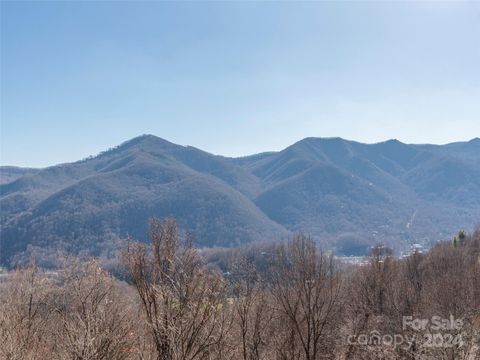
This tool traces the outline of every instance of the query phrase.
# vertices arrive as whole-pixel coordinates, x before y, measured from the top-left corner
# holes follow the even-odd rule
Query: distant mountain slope
[[[354,238],[353,242],[368,243],[383,241],[395,247],[409,242],[428,242],[447,237],[459,226],[470,228],[480,221],[480,193],[478,185],[480,180],[478,161],[480,153],[473,157],[472,142],[446,145],[456,151],[438,150],[443,147],[409,145],[393,140],[375,144],[364,144],[337,138],[307,138],[296,143],[282,151],[259,158],[251,157],[242,161],[267,184],[267,188],[256,200],[257,205],[273,219],[293,231],[305,229],[333,245],[337,251],[349,253],[349,248],[344,249],[340,240]]]
[[[413,145],[413,146],[423,150],[427,150],[434,153],[439,154],[454,156],[470,160],[476,162],[480,162],[480,138],[477,137],[467,142],[457,142],[444,145],[433,145],[429,144],[421,145]]]
[[[233,165],[224,158],[215,156],[190,147],[181,147],[152,136],[144,136],[126,143],[97,157],[76,163],[48,168],[1,186],[2,224],[1,256],[4,260],[12,254],[25,250],[27,245],[61,247],[71,251],[88,250],[96,254],[115,246],[115,240],[129,235],[139,238],[145,238],[149,218],[153,216],[175,216],[183,228],[195,234],[200,246],[234,246],[245,242],[286,236],[288,232],[261,212],[243,192],[251,195],[260,192],[260,181],[240,167]]]
[[[236,159],[213,155],[192,147],[180,146],[151,135],[145,135],[126,142],[97,156],[73,163],[41,169],[27,169],[1,167],[0,204],[1,223],[0,238],[0,261],[4,263],[30,246],[47,249],[62,248],[72,252],[87,251],[97,255],[114,250],[119,239],[130,236],[145,239],[148,219],[153,216],[175,216],[183,229],[194,233],[199,246],[233,246],[251,241],[285,238],[293,231],[304,230],[339,253],[359,253],[373,243],[381,240],[400,250],[412,242],[428,243],[449,236],[460,227],[471,228],[480,221],[480,140],[444,145],[410,145],[394,140],[376,144],[364,144],[337,138],[306,138],[279,152],[270,152]]]
[[[11,166],[0,166],[0,185],[12,182],[20,177],[35,173],[39,170],[31,168],[26,168]]]

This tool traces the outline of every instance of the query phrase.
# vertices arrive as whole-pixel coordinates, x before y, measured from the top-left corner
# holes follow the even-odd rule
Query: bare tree
[[[360,335],[385,332],[391,334],[396,324],[392,303],[396,286],[397,265],[390,249],[382,245],[371,248],[367,263],[360,266],[348,269],[348,285],[345,289],[344,303],[346,312],[344,327],[345,333],[343,337],[345,340],[344,359],[391,359],[394,355],[392,349],[372,344],[358,344],[356,341]]]
[[[18,270],[6,282],[0,285],[0,358],[9,360],[46,359],[50,356],[51,346],[48,333],[50,317],[48,303],[52,293],[52,284],[45,274],[34,265],[26,269]]]
[[[234,322],[238,330],[240,340],[239,349],[240,357],[245,360],[259,360],[266,359],[268,354],[272,329],[271,324],[273,315],[268,300],[268,295],[264,290],[258,274],[253,264],[242,258],[236,261],[234,265],[233,280],[233,286]]]
[[[229,325],[226,311],[225,284],[220,275],[206,270],[197,252],[189,239],[181,239],[175,221],[171,219],[164,220],[152,219],[150,226],[151,249],[139,243],[129,246],[124,256],[125,263],[129,277],[138,292],[150,334],[159,360],[175,360],[212,359],[223,355],[225,335]]]
[[[284,340],[299,344],[302,354],[302,359],[313,360],[324,358],[332,359],[335,352],[336,336],[340,328],[341,316],[340,298],[342,283],[342,277],[336,268],[332,257],[327,257],[319,254],[312,240],[301,234],[296,236],[287,244],[279,247],[272,265],[270,291],[275,301],[276,309],[286,329]]]
[[[86,360],[129,359],[134,351],[133,347],[132,316],[131,318],[132,308],[127,301],[128,297],[125,290],[121,290],[117,282],[108,274],[100,268],[95,260],[83,264],[79,260],[70,261],[68,266],[64,268],[59,279],[55,301],[51,302],[51,307],[58,318],[54,333],[56,340],[56,353],[59,359]]]
[[[62,270],[52,273],[43,272],[34,266],[17,270],[1,278],[0,289],[0,360],[99,360],[103,359],[134,360],[315,360],[323,359],[362,360],[423,360],[429,359],[452,360],[480,360],[480,229],[471,234],[464,233],[456,243],[441,242],[425,254],[414,254],[405,258],[395,258],[389,249],[382,246],[374,247],[367,262],[359,266],[338,266],[333,257],[322,254],[311,239],[301,234],[262,253],[228,252],[237,256],[234,262],[226,256],[221,261],[228,276],[223,276],[212,264],[206,265],[188,237],[180,236],[175,221],[153,219],[150,225],[151,244],[130,243],[122,256],[129,284],[119,280],[103,270],[96,260],[69,259]],[[451,346],[429,346],[425,339],[433,329],[402,328],[405,315],[418,320],[453,317],[463,321],[460,329],[441,329],[441,335],[460,336],[462,341]],[[402,335],[414,340],[405,347],[372,341],[372,335]],[[368,342],[349,343],[351,339],[370,335]]]

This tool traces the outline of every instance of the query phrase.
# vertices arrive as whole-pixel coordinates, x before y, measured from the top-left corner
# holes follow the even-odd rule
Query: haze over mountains
[[[213,155],[193,147],[180,146],[151,135],[144,135],[126,142],[97,156],[73,163],[63,164],[42,169],[1,168],[0,203],[1,210],[0,261],[6,263],[29,248],[48,252],[60,248],[74,252],[85,251],[97,255],[105,255],[115,250],[119,240],[128,236],[146,240],[148,219],[153,216],[175,216],[181,228],[193,233],[199,246],[235,246],[256,241],[283,239],[296,231],[304,231],[339,254],[363,254],[372,243],[383,242],[399,250],[418,242],[428,245],[440,239],[448,238],[461,227],[470,229],[480,221],[480,139],[443,145],[408,145],[395,140],[374,144],[367,144],[336,138],[306,138],[278,152],[269,152],[241,158],[229,158]]]

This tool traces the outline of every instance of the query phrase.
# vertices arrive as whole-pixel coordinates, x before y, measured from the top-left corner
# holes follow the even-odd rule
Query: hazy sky
[[[240,155],[280,149],[306,136],[328,137],[335,136],[366,142],[376,142],[391,138],[417,143],[446,143],[480,136],[480,2],[336,2],[208,2],[182,3],[164,2],[1,2],[1,165],[42,166],[77,160],[144,133],[150,133],[183,145],[189,144],[217,154]]]

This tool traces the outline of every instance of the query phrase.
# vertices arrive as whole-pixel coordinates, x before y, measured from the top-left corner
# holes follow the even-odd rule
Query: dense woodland
[[[148,218],[174,216],[182,229],[194,233],[198,247],[234,247],[287,238],[300,231],[305,231],[324,246],[338,254],[366,256],[371,245],[381,242],[397,251],[403,250],[416,241],[430,248],[438,239],[445,239],[460,228],[469,228],[480,219],[480,139],[444,145],[411,145],[392,140],[374,144],[365,144],[338,138],[306,138],[280,151],[239,158],[217,156],[189,146],[181,146],[151,135],[145,135],[126,142],[115,148],[84,161],[62,164],[42,169],[0,168],[0,266],[10,266],[34,253],[37,258],[41,252],[45,263],[58,249],[77,254],[87,251],[91,256],[108,257],[118,249],[120,240],[129,235],[142,240],[148,237]]]
[[[0,277],[0,359],[157,359],[168,360],[233,359],[256,360],[379,359],[480,359],[480,229],[469,235],[462,232],[452,241],[439,243],[426,254],[415,253],[399,260],[386,247],[376,246],[363,265],[347,265],[320,251],[309,237],[299,234],[289,240],[253,253],[239,250],[225,253],[213,264],[195,248],[190,238],[179,233],[175,220],[151,220],[149,245],[132,241],[122,251],[116,276],[105,270],[96,259],[65,258],[63,267],[55,272],[46,272],[33,264]],[[438,331],[443,343],[430,344],[432,328],[418,329],[404,326],[405,316],[415,319],[457,319],[463,321],[458,328]],[[391,344],[386,335],[412,339],[408,344]]]

